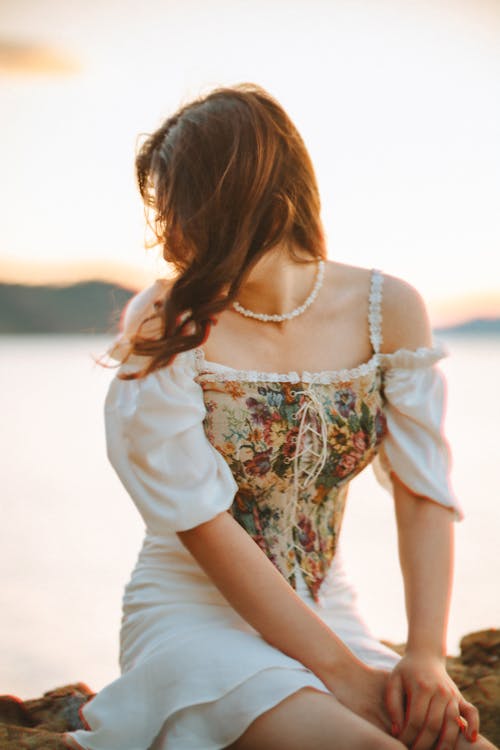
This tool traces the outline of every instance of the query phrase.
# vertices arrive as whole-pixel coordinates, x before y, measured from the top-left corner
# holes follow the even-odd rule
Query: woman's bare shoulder
[[[170,287],[173,282],[171,279],[157,279],[147,287],[141,290],[131,297],[123,310],[121,322],[121,330],[122,334],[128,337],[137,331],[144,320],[155,313],[155,303],[163,300]],[[153,321],[144,324],[141,330],[141,334],[149,336],[157,329],[158,323]]]
[[[411,350],[432,345],[432,331],[427,308],[422,296],[414,286],[402,278],[382,272],[383,277],[382,298],[382,327],[383,339],[382,352],[389,353],[403,348]],[[344,295],[357,304],[364,299],[368,301],[369,298],[373,268],[352,265],[335,261],[329,261],[331,289],[333,293]]]
[[[409,282],[399,277],[384,273],[382,304],[382,324],[383,340],[382,351],[388,353],[401,349],[415,350],[420,347],[428,347],[432,345],[432,329],[426,304],[420,292]]]

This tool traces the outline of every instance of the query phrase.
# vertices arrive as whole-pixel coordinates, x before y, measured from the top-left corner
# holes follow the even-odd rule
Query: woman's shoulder
[[[168,279],[156,279],[153,283],[132,295],[123,308],[121,312],[118,335],[107,352],[108,356],[118,361],[123,361],[130,350],[130,340],[140,331],[141,336],[153,338],[161,333],[161,316],[157,315],[156,304],[162,302],[172,282]]]
[[[155,280],[152,284],[139,291],[131,297],[125,306],[122,312],[120,327],[121,333],[127,337],[137,332],[143,321],[155,313],[155,303],[162,302],[172,283],[171,279],[164,279],[160,278]],[[146,335],[151,335],[156,327],[157,324],[145,324],[140,331]]]
[[[427,306],[420,292],[406,279],[387,273],[382,269],[353,265],[329,260],[328,265],[332,293],[339,293],[357,301],[365,300],[369,303],[377,287],[373,283],[375,276],[381,277],[380,292],[380,321],[382,336],[382,353],[390,353],[402,349],[414,350],[423,347],[429,347],[432,343],[432,331]]]
[[[428,310],[422,294],[410,283],[406,280],[394,275],[384,273],[382,301],[381,307],[383,339],[382,352],[389,353],[402,349],[413,351],[423,347],[432,347],[432,330]]]

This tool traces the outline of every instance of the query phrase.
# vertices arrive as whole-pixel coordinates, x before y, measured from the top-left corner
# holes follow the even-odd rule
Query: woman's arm
[[[452,511],[436,503],[415,496],[405,488],[397,478],[393,478],[395,507],[398,535],[399,556],[404,583],[408,631],[406,652],[425,654],[445,660],[446,654],[446,637],[452,584],[454,549],[454,531]]]
[[[389,673],[370,668],[350,651],[341,639],[308,607],[249,535],[230,514],[225,512],[206,522],[186,531],[177,532],[181,541],[213,581],[232,607],[273,646],[300,662],[316,674],[344,705],[386,731],[390,730],[390,721],[384,701],[384,693]]]
[[[395,505],[398,533],[400,563],[404,580],[408,633],[405,655],[394,669],[389,682],[387,696],[389,710],[394,723],[402,730],[397,738],[410,748],[419,737],[419,750],[430,750],[439,736],[454,745],[459,728],[456,717],[463,716],[467,721],[467,738],[473,742],[479,730],[479,719],[477,709],[465,700],[446,671],[446,635],[453,574],[454,534],[452,512],[434,502],[414,495],[393,475]]]
[[[452,511],[429,499],[414,495],[396,475],[392,473],[393,489],[398,535],[399,556],[404,583],[408,631],[405,655],[394,668],[389,681],[386,699],[391,718],[397,728],[397,738],[408,747],[413,747],[418,737],[417,750],[431,750],[439,738],[441,744],[454,746],[459,728],[457,719],[461,714],[468,722],[466,738],[473,739],[479,728],[477,709],[465,700],[446,671],[446,637],[451,593],[454,557],[454,532]],[[387,277],[384,286],[383,316],[384,320],[384,351],[388,353],[402,349],[412,350],[432,346],[432,331],[426,307],[421,297],[413,287],[394,277]]]

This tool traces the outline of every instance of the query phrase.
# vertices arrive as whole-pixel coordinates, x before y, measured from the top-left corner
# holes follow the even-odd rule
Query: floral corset
[[[316,374],[288,375],[286,379],[273,379],[263,374],[244,373],[219,365],[214,368],[202,358],[196,379],[202,388],[207,412],[204,422],[205,434],[226,461],[238,486],[230,511],[294,588],[296,564],[300,567],[306,583],[315,601],[319,601],[319,590],[333,559],[341,526],[349,481],[372,461],[387,430],[381,390],[382,376],[376,354],[370,362],[352,371]]]

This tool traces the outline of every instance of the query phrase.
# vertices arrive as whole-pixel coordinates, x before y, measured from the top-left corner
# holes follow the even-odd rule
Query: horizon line
[[[92,281],[117,284],[134,292],[138,292],[150,285],[157,279],[168,277],[167,264],[161,260],[162,268],[157,265],[156,269],[113,261],[73,261],[65,262],[50,261],[34,263],[3,257],[0,261],[0,283],[21,284],[30,286],[51,285],[70,285],[87,281]],[[472,319],[485,318],[500,318],[500,290],[483,293],[478,292],[445,299],[426,300],[433,328],[445,327],[459,324]]]

